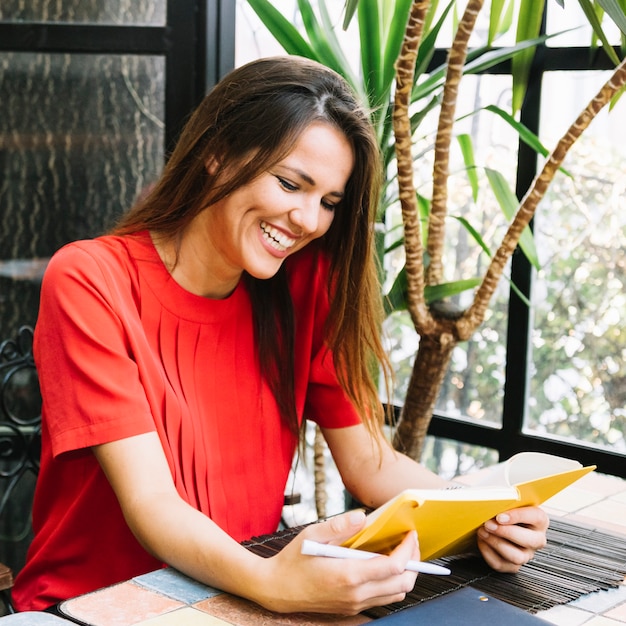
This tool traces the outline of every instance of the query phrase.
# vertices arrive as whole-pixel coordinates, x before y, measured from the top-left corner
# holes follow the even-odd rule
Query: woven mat
[[[499,574],[490,569],[480,557],[450,557],[434,561],[450,568],[453,573],[449,576],[434,576],[420,575],[413,591],[400,603],[372,609],[366,612],[369,617],[377,618],[467,585],[533,613],[566,603],[592,592],[615,588],[624,581],[626,574],[626,541],[623,535],[557,518],[552,518],[547,535],[547,546],[536,554],[534,559],[516,574]],[[277,553],[302,530],[301,526],[245,542],[246,547],[257,554],[267,557]]]

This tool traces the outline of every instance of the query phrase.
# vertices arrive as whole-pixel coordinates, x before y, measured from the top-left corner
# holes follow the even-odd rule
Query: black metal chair
[[[9,566],[0,562],[0,599],[9,613],[13,612],[10,597],[10,590],[13,584],[13,569],[22,565],[25,549],[32,537],[31,516],[33,490],[39,470],[41,423],[41,398],[38,377],[32,354],[33,338],[33,328],[24,326],[19,329],[16,337],[4,340],[0,345],[0,542],[2,548],[2,558],[13,565]]]

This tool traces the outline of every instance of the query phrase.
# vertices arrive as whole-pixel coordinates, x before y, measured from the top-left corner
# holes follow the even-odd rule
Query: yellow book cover
[[[480,483],[471,487],[438,490],[432,489],[407,489],[371,513],[363,529],[342,545],[386,554],[397,546],[409,531],[417,530],[422,561],[465,552],[473,547],[475,531],[485,522],[500,513],[513,508],[541,504],[586,474],[594,470],[595,466],[583,466],[576,461],[544,453],[522,452],[492,467]]]

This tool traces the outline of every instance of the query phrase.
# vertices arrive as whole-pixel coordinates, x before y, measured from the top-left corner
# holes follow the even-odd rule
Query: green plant
[[[355,73],[343,48],[324,0],[318,1],[319,19],[310,0],[297,0],[307,38],[267,0],[247,0],[250,5],[286,52],[315,59],[343,75],[369,106],[380,144],[386,178],[378,217],[386,236],[380,238],[379,254],[381,267],[385,267],[384,256],[404,245],[402,228],[390,228],[386,220],[388,209],[398,204],[397,178],[395,174],[395,141],[392,122],[393,94],[395,83],[395,65],[405,33],[404,29],[411,4],[411,0],[360,0],[358,22],[360,49],[360,73]],[[420,46],[411,101],[415,108],[411,116],[412,135],[416,134],[424,118],[439,107],[445,80],[445,64],[430,68],[437,44],[448,17],[455,7],[455,0],[449,1],[438,13],[439,1],[435,0],[429,5],[424,26],[426,34]],[[517,33],[518,43],[514,46],[493,49],[492,42],[512,28],[512,1],[505,10],[501,3],[495,3],[491,10],[489,38],[486,45],[469,52],[464,74],[472,75],[531,51],[536,44],[547,39],[538,35],[539,23],[532,33],[527,26]],[[425,286],[426,302],[439,301],[475,287],[480,283],[476,276],[465,279]],[[386,293],[384,301],[387,313],[406,308],[406,274],[401,268]],[[493,105],[487,108],[494,115],[499,116],[512,126],[522,139],[543,155],[547,150],[532,133],[501,108]],[[515,199],[499,172],[490,173],[490,180],[503,211],[510,217]],[[478,184],[471,156],[471,145],[465,137],[459,140],[466,156],[468,177],[477,194]],[[527,67],[515,62],[513,77],[514,88],[519,94],[527,78]],[[466,220],[459,218],[483,251],[492,254],[478,231]],[[537,264],[531,236],[528,232],[521,242],[525,252]],[[536,0],[520,7],[519,19],[525,24],[538,20],[528,20],[529,7],[536,7]],[[424,196],[420,196],[420,210],[426,225],[431,204]],[[348,24],[357,6],[357,2],[347,2],[344,26]]]
[[[626,81],[626,62],[621,63],[607,82],[571,126],[548,157],[543,168],[517,207],[500,245],[491,260],[470,305],[464,309],[451,311],[439,306],[439,301],[428,305],[424,296],[425,284],[440,284],[443,273],[444,223],[448,208],[449,155],[459,85],[467,53],[469,37],[476,23],[476,16],[482,7],[484,0],[469,0],[448,56],[446,80],[439,118],[433,173],[433,197],[424,246],[413,180],[413,164],[410,147],[412,135],[409,110],[415,67],[428,3],[414,2],[410,13],[404,45],[397,62],[398,71],[396,97],[394,105],[394,132],[396,139],[398,173],[405,237],[407,284],[407,305],[416,329],[420,335],[420,344],[402,414],[394,439],[395,446],[419,457],[439,388],[449,363],[452,350],[459,341],[467,340],[484,320],[488,306],[508,260],[519,243],[550,183],[561,166],[568,151],[599,111],[620,93]],[[428,255],[428,265],[423,264],[424,252]]]
[[[469,0],[462,17],[455,16],[455,35],[445,63],[438,67],[430,67],[447,16],[457,8],[454,0],[439,9],[437,0],[354,0],[347,2],[344,25],[357,15],[361,48],[360,76],[356,76],[346,59],[336,35],[324,0],[319,0],[319,20],[309,0],[297,0],[308,41],[266,0],[247,0],[288,53],[311,57],[342,73],[370,106],[380,142],[387,179],[379,216],[382,225],[389,208],[399,202],[402,208],[402,229],[396,240],[380,247],[381,256],[403,245],[407,259],[387,294],[388,311],[407,307],[420,342],[393,445],[418,459],[433,409],[454,346],[468,338],[484,319],[491,298],[514,249],[519,244],[532,263],[537,263],[528,223],[569,148],[599,110],[619,94],[626,79],[623,63],[616,71],[613,82],[605,86],[551,154],[531,190],[520,204],[501,174],[493,169],[486,170],[488,183],[508,221],[508,229],[499,247],[493,252],[475,227],[462,217],[458,218],[490,260],[485,274],[447,283],[444,273],[444,241],[450,202],[448,195],[449,165],[460,79],[507,60],[512,62],[513,99],[510,113],[493,104],[486,109],[505,120],[525,142],[544,155],[549,154],[536,137],[515,120],[514,115],[521,102],[535,45],[547,39],[538,35],[543,1],[522,0],[517,7],[516,45],[503,48],[492,47],[498,36],[513,28],[514,3],[495,0],[490,5],[488,41],[484,47],[471,50],[468,45],[484,0]],[[433,188],[430,200],[414,188],[415,138],[422,121],[430,112],[439,114],[439,123],[434,147]],[[579,0],[602,45],[616,64],[619,60],[605,38],[600,25],[604,10],[624,32],[624,0]],[[479,185],[470,140],[462,135],[458,137],[472,191],[477,196]],[[449,298],[467,289],[476,289],[472,303],[466,308],[451,308]]]

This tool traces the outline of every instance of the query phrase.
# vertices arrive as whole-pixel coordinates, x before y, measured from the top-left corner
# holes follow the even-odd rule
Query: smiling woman
[[[333,220],[335,206],[341,201],[353,167],[352,148],[344,134],[326,121],[313,123],[304,130],[287,156],[271,168],[196,215],[177,242],[157,240],[156,248],[178,283],[190,292],[214,298],[222,298],[231,294],[244,272],[258,279],[267,279],[274,276],[286,257],[327,233]],[[216,179],[216,184],[221,185],[220,165],[214,160],[210,172]],[[332,160],[327,158],[328,153],[334,155]]]
[[[390,447],[381,433],[382,410],[370,372],[373,359],[387,367],[379,336],[380,306],[372,248],[381,170],[376,138],[367,115],[341,76],[316,63],[292,56],[257,60],[232,72],[208,94],[189,121],[157,184],[108,235],[67,245],[51,258],[43,280],[34,351],[43,397],[41,467],[33,514],[34,537],[26,563],[15,583],[14,602],[20,610],[44,609],[65,599],[145,573],[165,563],[202,582],[242,596],[276,611],[310,611],[348,614],[402,599],[415,583],[416,572],[405,571],[408,560],[420,557],[415,535],[410,533],[392,554],[360,563],[301,555],[302,539],[339,544],[363,528],[363,512],[348,513],[307,529],[275,557],[264,559],[241,547],[240,541],[277,530],[285,486],[305,419],[319,424],[346,486],[359,501],[376,507],[406,487],[442,486],[443,481]],[[489,564],[503,571],[515,571],[545,542],[546,516],[536,508],[512,510],[501,523],[491,522],[478,543]]]

